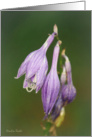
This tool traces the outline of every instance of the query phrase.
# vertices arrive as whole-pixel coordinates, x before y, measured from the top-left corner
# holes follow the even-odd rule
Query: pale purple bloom
[[[24,73],[25,75],[25,79],[23,84],[23,88],[26,88],[28,92],[31,92],[32,90],[36,90],[36,94],[42,86],[46,77],[46,76],[48,69],[48,62],[46,56],[46,52],[51,43],[53,42],[55,35],[57,35],[56,31],[57,27],[58,26],[54,25],[54,31],[48,38],[42,46],[41,48],[29,54],[21,65],[18,71],[18,73],[16,79],[17,79],[23,75]]]
[[[63,50],[62,55],[65,59],[65,67],[67,75],[66,74],[67,78],[67,84],[63,83],[62,82],[61,80],[62,87],[61,90],[62,98],[65,104],[69,103],[73,101],[76,95],[76,90],[73,84],[72,79],[71,66],[69,59],[65,54],[65,50],[64,52]]]
[[[60,83],[57,72],[57,64],[59,53],[60,47],[58,46],[62,43],[59,41],[58,41],[54,49],[53,56],[52,64],[51,69],[49,73],[46,78],[46,79],[42,88],[42,99],[44,111],[47,116],[48,116],[48,113],[49,115],[55,103],[59,93],[60,87]]]

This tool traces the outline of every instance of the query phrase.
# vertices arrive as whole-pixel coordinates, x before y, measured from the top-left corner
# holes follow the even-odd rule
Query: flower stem
[[[60,45],[60,50],[59,59],[59,63],[58,72],[59,78],[60,78],[62,71],[62,61],[61,57],[62,47]],[[56,39],[59,40],[59,38],[60,37],[56,36]]]
[[[51,121],[46,120],[44,124],[45,125],[41,124],[43,131],[43,135],[46,136],[56,136],[56,128],[54,124],[55,123],[49,122]]]

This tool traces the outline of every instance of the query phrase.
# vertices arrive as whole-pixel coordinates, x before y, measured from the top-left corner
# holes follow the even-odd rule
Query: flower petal
[[[46,114],[46,102],[47,98],[46,100],[47,96],[47,91],[48,83],[50,75],[51,74],[48,74],[45,81],[43,86],[42,89],[42,95],[41,93],[43,105],[44,111]]]
[[[58,73],[52,70],[48,75],[45,81],[44,85],[42,89],[42,99],[44,110],[46,114],[50,113],[55,103],[59,92],[60,86],[59,78],[58,78],[57,74]]]
[[[52,91],[50,101],[49,108],[49,112],[47,113],[50,113],[57,99],[59,93],[60,87],[60,82],[57,74],[57,72],[55,76],[55,72],[54,74],[53,77],[54,75],[53,82],[54,88],[53,89],[53,93]]]
[[[36,87],[37,85],[36,92],[37,93],[42,86],[46,77],[46,76],[48,69],[48,62],[46,56],[45,56],[41,66],[36,75],[37,76],[37,80]]]
[[[55,104],[51,113],[52,120],[55,120],[60,114],[61,110],[63,106],[63,102],[61,97],[60,94]]]
[[[32,57],[34,55],[35,51],[29,54],[21,65],[18,71],[17,77],[14,78],[17,79],[22,76],[22,75],[26,73],[26,68],[29,61]]]
[[[75,87],[71,84],[66,84],[68,85],[65,85],[61,88],[62,98],[65,103],[69,103],[73,101],[76,95],[76,91]]]
[[[26,79],[29,79],[30,78],[37,73],[38,69],[39,70],[44,58],[45,54],[41,52],[43,51],[41,50],[40,50],[36,52],[33,56],[29,62],[27,66],[26,75]]]

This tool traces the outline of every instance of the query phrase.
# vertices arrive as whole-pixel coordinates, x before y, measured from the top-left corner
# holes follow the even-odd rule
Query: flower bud
[[[61,75],[61,84],[63,85],[66,81],[66,70],[64,65],[63,67],[63,71]]]
[[[55,23],[53,30],[53,31],[57,36],[58,34],[58,29],[56,24]]]
[[[42,98],[43,106],[45,114],[46,115],[50,114],[53,108],[58,96],[60,88],[60,83],[59,78],[57,72],[57,65],[59,53],[60,49],[59,44],[57,41],[55,48],[54,46],[53,56],[51,69],[46,78],[44,84],[42,88]]]
[[[62,87],[62,92],[61,90],[62,94],[62,99],[64,103],[64,104],[68,104],[72,102],[75,98],[76,94],[76,90],[74,86],[72,84],[68,84]]]
[[[62,55],[65,59],[65,64],[66,72],[70,72],[71,70],[71,65],[69,59],[65,54],[65,48],[62,52]]]

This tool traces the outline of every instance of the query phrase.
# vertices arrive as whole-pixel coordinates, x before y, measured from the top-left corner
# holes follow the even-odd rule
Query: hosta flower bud
[[[59,43],[58,41],[54,49],[53,56],[52,64],[51,69],[49,73],[46,78],[46,79],[42,88],[42,99],[44,111],[46,115],[50,114],[50,112],[51,112],[54,105],[58,96],[58,95],[60,88],[60,83],[57,72],[57,63],[59,54],[60,46],[59,48]]]
[[[61,84],[64,84],[66,81],[66,70],[64,65],[63,67],[63,71],[61,75]]]
[[[71,102],[75,99],[76,94],[76,90],[74,86],[72,85],[74,84],[66,84],[68,85],[64,85],[62,88],[62,99],[65,104],[67,104]]]
[[[65,66],[66,72],[70,72],[71,70],[71,65],[69,59],[65,54],[65,48],[62,52],[62,55],[65,59]]]
[[[71,66],[69,59],[65,54],[65,50],[63,50],[62,55],[65,59],[65,68],[67,75],[67,84],[63,84],[61,88],[62,99],[65,104],[67,104],[73,101],[76,95],[76,90],[73,84],[72,79]]]

